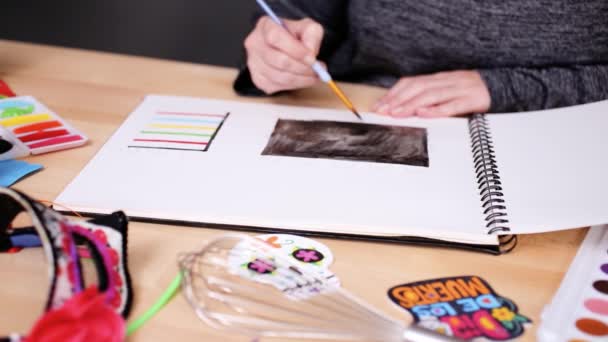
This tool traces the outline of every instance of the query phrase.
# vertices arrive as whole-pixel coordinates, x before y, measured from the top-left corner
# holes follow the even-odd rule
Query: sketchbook
[[[605,151],[608,146],[608,101],[558,109],[533,112],[474,115],[470,117],[431,119],[395,119],[367,113],[362,122],[346,111],[193,98],[150,95],[139,105],[82,171],[56,199],[57,203],[83,213],[104,214],[120,209],[133,219],[197,226],[284,232],[447,246],[499,253],[513,249],[517,235],[608,223],[605,195],[608,191],[608,159]]]

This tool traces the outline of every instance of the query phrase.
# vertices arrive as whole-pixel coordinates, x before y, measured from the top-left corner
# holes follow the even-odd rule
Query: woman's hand
[[[255,28],[246,39],[244,43],[247,54],[247,65],[250,71],[252,80],[257,87],[268,94],[284,90],[289,90],[308,87],[313,85],[319,80],[311,68],[315,61],[320,48],[324,32],[323,27],[312,19],[305,19],[296,21],[288,20],[283,20],[290,33],[266,16],[265,16],[259,19]]]
[[[451,71],[422,76],[404,77],[395,84],[392,89],[373,106],[372,110],[380,114],[396,117],[420,116],[425,117],[445,117],[486,111],[490,108],[491,100],[487,87],[478,71]]]

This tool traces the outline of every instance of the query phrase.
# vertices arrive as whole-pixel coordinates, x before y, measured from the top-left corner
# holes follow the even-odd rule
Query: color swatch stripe
[[[608,295],[608,280],[597,280],[591,285],[599,292],[600,292],[605,295]]]
[[[155,118],[154,121],[171,122],[193,123],[206,124],[218,124],[222,121],[220,120],[212,120],[203,119],[181,118],[167,117],[165,118],[161,117],[159,118]]]
[[[25,124],[35,123],[52,119],[51,115],[47,114],[37,114],[35,115],[27,115],[1,120],[0,123],[1,124],[8,127]]]
[[[594,313],[601,315],[608,316],[608,300],[605,300],[597,298],[593,298],[585,300],[584,305],[588,310]]]
[[[188,151],[205,152],[205,150],[200,148],[196,149],[181,148],[173,147],[163,147],[151,146],[147,146],[129,145],[128,148],[148,149],[155,150],[162,150],[183,151]]]
[[[71,142],[83,140],[83,139],[80,135],[74,134],[76,135],[72,135],[66,136],[47,139],[36,143],[26,145],[31,148],[35,148],[46,147],[52,145],[56,145]]]
[[[199,145],[207,145],[207,142],[184,141],[174,140],[154,139],[134,139],[134,141],[139,142],[149,142],[168,143],[188,144]]]
[[[165,111],[157,111],[157,114],[166,115],[177,115],[192,116],[211,117],[224,118],[225,116],[226,115],[219,114],[215,114],[197,113],[185,112]]]
[[[165,135],[189,136],[206,137],[210,137],[213,135],[209,134],[189,133],[185,132],[181,132],[163,131],[140,131],[141,134]]]
[[[595,336],[608,336],[608,325],[598,320],[590,318],[583,318],[577,320],[575,324],[578,329],[583,332],[590,335]]]
[[[26,133],[34,131],[38,131],[46,129],[61,127],[63,127],[62,126],[61,122],[54,120],[52,121],[48,121],[39,123],[35,123],[20,127],[13,130],[14,134],[19,134]]]
[[[20,140],[25,143],[34,141],[39,140],[57,137],[71,134],[68,130],[64,129],[58,129],[60,130],[41,131],[22,136],[19,137],[19,141]]]
[[[162,124],[150,124],[149,127],[156,128],[180,129],[184,129],[203,130],[213,130],[217,129],[217,126],[212,126],[214,127],[208,126],[204,126],[186,125],[182,125]]]
[[[210,145],[229,113],[223,114],[211,114],[200,112],[154,111],[151,114],[147,123],[137,131],[136,135],[133,137],[129,148],[139,148],[158,149],[191,151],[207,151]]]

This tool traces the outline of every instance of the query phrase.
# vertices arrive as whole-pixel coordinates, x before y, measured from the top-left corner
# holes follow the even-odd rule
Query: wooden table
[[[33,95],[90,137],[92,143],[82,148],[28,158],[27,161],[43,164],[46,169],[17,184],[17,188],[38,199],[53,200],[78,173],[147,93],[207,97],[231,100],[239,99],[232,90],[231,83],[237,72],[233,69],[20,43],[0,40],[0,76],[20,95]],[[522,340],[533,341],[543,307],[550,301],[585,234],[585,229],[521,236],[519,246],[510,254],[498,256],[454,250],[403,245],[319,239],[334,251],[335,261],[331,268],[340,278],[345,288],[394,317],[407,319],[405,313],[395,308],[386,295],[387,289],[395,285],[425,279],[463,275],[478,275],[487,280],[498,293],[515,301],[523,314],[531,318],[534,323]],[[146,310],[164,290],[176,274],[176,256],[178,252],[195,250],[206,239],[222,233],[218,230],[138,223],[132,222],[130,226],[129,249],[129,264],[136,295],[131,319]],[[41,311],[48,286],[45,261],[41,249],[30,249],[11,255],[0,255],[0,304],[0,333],[27,332]],[[248,341],[246,337],[215,331],[201,323],[180,295],[130,339],[139,341],[176,340],[183,341]],[[322,86],[269,99],[249,99],[254,101],[341,108],[340,102]],[[345,91],[351,95],[358,108],[368,108],[383,93],[383,89],[354,85],[344,85]]]

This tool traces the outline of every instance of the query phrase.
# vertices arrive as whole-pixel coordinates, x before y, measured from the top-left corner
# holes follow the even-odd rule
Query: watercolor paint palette
[[[30,154],[34,155],[77,147],[85,144],[89,140],[86,136],[74,128],[55,113],[31,96],[23,96],[0,100],[0,137],[12,145],[11,149],[0,155],[0,160],[22,157]]]
[[[538,340],[542,342],[549,341],[567,341],[571,342],[594,341],[608,341],[608,225],[591,227],[589,231],[551,303],[544,310],[541,317],[541,325],[538,331]]]

